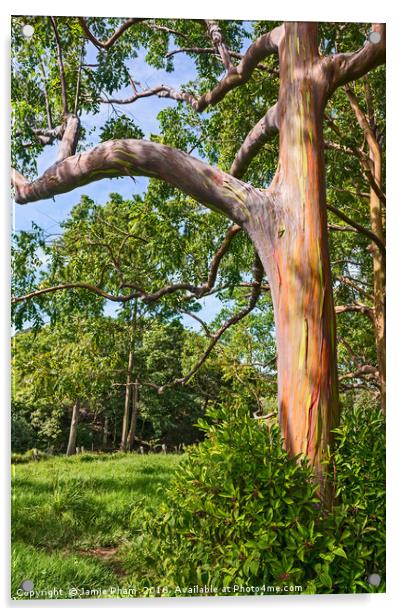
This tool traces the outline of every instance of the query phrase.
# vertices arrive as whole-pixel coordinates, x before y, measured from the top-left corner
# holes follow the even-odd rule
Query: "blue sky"
[[[79,202],[81,195],[87,195],[101,205],[106,202],[111,192],[118,192],[125,198],[131,198],[133,194],[141,194],[147,188],[148,178],[136,178],[136,185],[130,177],[120,179],[104,179],[48,200],[26,205],[14,204],[13,221],[14,231],[30,230],[33,222],[43,228],[47,234],[57,234],[60,230],[60,223],[67,218],[73,206]],[[130,61],[129,70],[134,79],[147,87],[166,83],[179,90],[181,85],[195,78],[197,74],[194,61],[185,54],[177,54],[174,58],[175,71],[169,74],[149,66],[144,59],[146,50],[140,49],[137,57]],[[168,99],[155,97],[141,99],[130,105],[113,105],[116,109],[131,117],[143,131],[147,139],[151,133],[159,133],[158,111],[178,103]],[[81,120],[84,128],[102,127],[112,112],[109,105],[104,105],[97,116],[83,116]],[[215,296],[210,296],[201,302],[203,306],[200,316],[208,322],[214,317],[223,305]],[[38,162],[38,174],[42,174],[55,161],[58,145],[46,147]],[[95,49],[89,42],[86,62],[90,63],[95,62]],[[199,329],[198,323],[185,315],[182,322],[193,329]],[[118,310],[118,305],[110,302],[106,307],[106,314],[112,314]],[[115,94],[129,96],[132,92],[128,87]],[[96,132],[91,138],[93,145],[97,142]]]

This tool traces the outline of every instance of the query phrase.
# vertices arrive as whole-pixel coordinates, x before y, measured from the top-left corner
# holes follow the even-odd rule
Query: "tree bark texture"
[[[309,460],[321,485],[321,498],[328,505],[331,501],[330,489],[324,480],[322,462],[332,441],[332,429],[337,426],[339,417],[335,323],[327,229],[323,134],[322,136],[323,114],[327,93],[325,75],[318,67],[317,24],[288,23],[279,49],[280,65],[280,88],[278,106],[278,118],[280,134],[280,151],[278,168],[270,189],[269,203],[257,215],[250,225],[250,235],[257,249],[269,280],[275,317],[278,360],[278,394],[279,420],[286,447],[291,455],[304,454]]]

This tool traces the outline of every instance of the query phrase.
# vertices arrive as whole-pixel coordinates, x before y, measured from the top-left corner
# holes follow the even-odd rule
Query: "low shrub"
[[[274,587],[279,594],[371,592],[384,590],[384,497],[385,445],[382,415],[374,411],[369,418],[361,410],[346,415],[342,425],[336,432],[337,447],[328,467],[335,476],[338,501],[331,515],[323,509],[316,495],[316,485],[307,461],[302,458],[289,458],[283,448],[278,426],[269,429],[251,417],[241,403],[232,409],[221,407],[209,412],[207,420],[198,421],[198,427],[206,433],[206,439],[197,446],[189,447],[157,513],[144,511],[144,503],[139,503],[132,514],[132,525],[137,537],[127,558],[126,569],[137,572],[132,581],[149,589],[145,594],[187,595],[187,587],[199,586],[191,594],[205,594],[203,587],[216,587],[212,594],[244,594],[240,587],[248,588],[251,594],[266,594],[268,587]],[[366,578],[372,573],[379,573],[383,582],[377,587],[371,586]]]

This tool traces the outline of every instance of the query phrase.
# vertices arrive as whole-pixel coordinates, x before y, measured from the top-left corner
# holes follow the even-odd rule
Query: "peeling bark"
[[[48,168],[42,176],[32,182],[27,181],[19,172],[12,170],[12,182],[15,192],[15,201],[20,204],[51,198],[58,194],[69,192],[75,188],[106,178],[141,175],[161,179],[182,190],[204,204],[223,213],[235,222],[242,225],[248,217],[248,203],[263,197],[263,192],[196,158],[171,147],[148,141],[129,139],[123,139],[106,142],[87,152],[68,157]]]
[[[269,280],[275,317],[278,358],[278,392],[279,420],[286,447],[291,455],[302,454],[307,456],[319,480],[322,499],[327,506],[331,506],[332,496],[324,477],[322,461],[332,443],[331,430],[337,426],[339,415],[335,327],[327,228],[323,138],[322,129],[327,83],[319,61],[316,24],[286,23],[284,39],[280,46],[280,88],[278,106],[278,121],[280,133],[280,152],[278,169],[268,192],[270,203],[266,208],[258,208],[256,215],[248,229],[262,261]]]

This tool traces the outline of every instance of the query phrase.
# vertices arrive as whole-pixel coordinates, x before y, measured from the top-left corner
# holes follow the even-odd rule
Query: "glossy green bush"
[[[368,584],[367,576],[375,571],[384,578],[384,445],[382,418],[376,413],[364,419],[363,412],[350,414],[337,432],[337,447],[333,459],[329,463],[332,475],[337,464],[336,485],[339,501],[333,513],[329,515],[323,510],[315,493],[315,483],[305,459],[289,459],[283,448],[278,428],[274,426],[269,430],[249,416],[241,405],[231,409],[219,408],[209,414],[208,421],[199,422],[199,427],[206,432],[205,442],[188,449],[157,516],[144,514],[143,504],[132,512],[132,527],[138,536],[126,565],[136,573],[134,581],[146,587],[166,586],[165,594],[178,594],[177,586],[204,585],[218,587],[217,594],[224,594],[221,589],[229,587],[226,594],[240,594],[233,586],[275,586],[280,593],[298,592],[315,593],[372,592],[378,590]],[[159,593],[152,589],[149,594]]]

